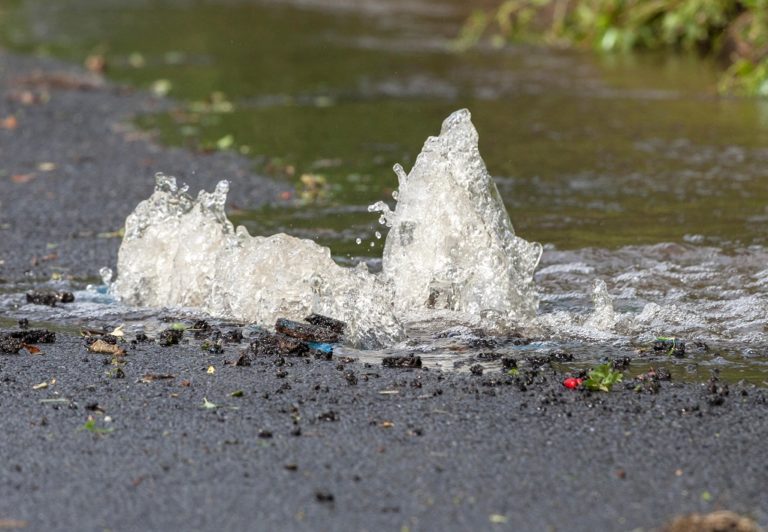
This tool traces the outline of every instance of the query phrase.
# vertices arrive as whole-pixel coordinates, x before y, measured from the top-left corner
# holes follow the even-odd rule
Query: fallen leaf
[[[509,520],[506,516],[499,514],[491,514],[489,517],[489,521],[492,523],[497,524],[501,524],[505,523]]]
[[[176,375],[168,374],[151,374],[147,373],[139,381],[143,383],[148,383],[160,380],[165,380],[174,379]]]
[[[110,344],[104,341],[99,339],[94,342],[90,345],[88,349],[90,352],[102,354],[108,354],[117,356],[121,356],[125,355],[125,350],[122,348],[114,344]]]
[[[15,529],[24,528],[28,525],[28,521],[23,520],[11,519],[0,519],[0,529]]]
[[[243,397],[244,395],[244,394],[243,390],[238,390],[231,393],[230,394],[231,397]]]
[[[38,164],[37,169],[42,172],[48,172],[52,171],[56,169],[56,164],[51,162],[42,162]]]
[[[229,134],[217,140],[216,144],[217,150],[226,150],[232,147],[234,143],[234,135]]]
[[[50,94],[46,91],[17,90],[13,90],[8,92],[6,96],[8,100],[27,106],[38,104],[46,104],[50,99]]]
[[[172,88],[172,84],[169,80],[165,79],[158,79],[152,83],[150,89],[152,93],[159,97],[164,97],[170,92]]]
[[[214,366],[209,366],[207,369],[207,373],[210,374],[215,374],[216,370]]]
[[[32,389],[34,390],[38,390],[47,388],[49,386],[48,382],[42,382],[38,384],[33,386]]]
[[[394,427],[394,423],[391,421],[381,421],[378,426],[381,428],[390,428]]]
[[[129,55],[128,60],[129,65],[135,68],[140,68],[145,66],[146,62],[144,56],[140,53],[134,52]]]
[[[123,337],[124,335],[124,325],[121,325],[117,327],[110,333],[108,333],[112,336],[119,337]]]
[[[759,532],[763,529],[754,521],[747,517],[728,510],[719,510],[708,514],[701,514],[695,513],[674,518],[671,522],[667,523],[662,529],[669,532],[712,531]]]
[[[0,129],[13,130],[18,126],[18,121],[15,116],[10,115],[0,121]]]
[[[30,344],[22,343],[22,348],[26,350],[31,354],[40,354],[41,352],[40,348],[36,346]]]
[[[16,174],[11,176],[11,180],[15,183],[20,184],[26,183],[34,179],[37,176],[33,173],[26,174]]]
[[[218,407],[218,405],[214,403],[209,401],[208,399],[204,397],[204,401],[202,407],[202,408],[207,409],[214,409]]]
[[[96,73],[101,73],[105,71],[107,67],[107,63],[106,59],[103,55],[99,54],[92,54],[87,57],[83,65],[90,71]]]
[[[382,390],[378,392],[378,393],[382,395],[392,395],[399,394],[399,391],[397,390]]]

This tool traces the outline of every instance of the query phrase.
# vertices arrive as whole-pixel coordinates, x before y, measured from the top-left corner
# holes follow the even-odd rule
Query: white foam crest
[[[591,293],[593,307],[592,312],[587,314],[564,311],[556,311],[540,315],[531,322],[530,332],[559,337],[567,337],[596,340],[605,340],[612,339],[618,336],[614,330],[615,326],[623,317],[615,312],[612,298],[608,291],[606,283],[599,278],[593,282]]]
[[[592,314],[585,323],[586,327],[602,330],[610,330],[616,324],[617,318],[614,310],[613,299],[608,291],[605,281],[600,279],[595,281],[593,285],[592,298],[594,310]]]
[[[554,251],[546,253],[544,268],[552,271],[579,262],[594,268],[595,275],[605,279],[612,288],[616,309],[614,326],[605,331],[612,331],[617,340],[648,341],[657,336],[675,336],[711,342],[768,343],[768,296],[764,288],[768,274],[765,265],[768,260],[768,250],[759,246],[742,249],[727,250],[709,247],[665,243],[649,246],[631,246],[611,251],[594,248],[566,251]],[[537,275],[543,301],[547,301],[550,313],[537,318],[537,323],[547,325],[546,330],[560,336],[579,336],[585,331],[578,328],[585,303],[583,295],[589,290],[590,277],[564,273],[560,275]]]
[[[223,211],[228,185],[222,181],[214,193],[201,192],[195,202],[187,202],[182,191],[165,186],[169,179],[161,175],[152,198],[141,203],[126,221],[126,235],[118,255],[119,276],[114,285],[115,292],[124,301],[143,306],[174,306],[202,308],[212,315],[266,324],[274,323],[278,317],[301,319],[314,312],[330,315],[348,322],[350,342],[360,345],[377,345],[402,337],[402,329],[388,301],[388,290],[383,280],[368,273],[365,268],[342,268],[333,261],[329,250],[311,241],[280,234],[264,237],[251,237],[242,225],[235,230]]]
[[[391,226],[385,245],[383,257],[383,272],[393,286],[395,308],[400,315],[407,316],[412,311],[422,311],[425,307],[446,310],[483,318],[491,325],[507,322],[524,322],[534,317],[539,305],[533,281],[533,272],[541,256],[541,244],[528,242],[516,236],[495,184],[479,153],[477,132],[471,122],[469,110],[461,110],[454,113],[444,121],[440,135],[427,140],[412,170],[406,176],[399,164],[395,169],[400,183],[395,213],[385,212],[386,223]]]

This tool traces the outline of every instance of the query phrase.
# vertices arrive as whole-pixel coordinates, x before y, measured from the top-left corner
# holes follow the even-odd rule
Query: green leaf
[[[79,427],[78,431],[86,430],[94,434],[100,435],[112,433],[114,429],[110,428],[104,428],[96,427],[95,419],[89,419],[80,427]]]
[[[588,374],[588,377],[583,383],[587,390],[596,391],[610,392],[614,384],[622,381],[623,377],[622,373],[613,369],[610,362],[594,367]]]

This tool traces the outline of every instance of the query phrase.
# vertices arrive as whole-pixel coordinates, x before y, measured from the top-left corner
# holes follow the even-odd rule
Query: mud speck
[[[26,301],[32,304],[49,306],[54,307],[58,303],[72,303],[75,299],[73,293],[66,291],[39,291],[33,290],[26,293]]]

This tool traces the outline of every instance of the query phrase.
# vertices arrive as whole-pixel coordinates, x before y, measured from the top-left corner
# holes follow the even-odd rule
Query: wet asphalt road
[[[728,396],[712,395],[706,385],[663,383],[658,394],[636,393],[622,386],[607,395],[570,391],[559,384],[563,377],[544,367],[529,379],[489,373],[473,376],[298,358],[255,357],[249,367],[228,366],[248,344],[229,344],[223,354],[209,354],[195,340],[165,348],[152,343],[129,346],[122,379],[112,378],[109,356],[88,353],[80,337],[59,333],[56,344],[40,344],[44,354],[0,354],[0,528],[32,530],[649,530],[678,514],[728,508],[768,525],[768,458],[768,391],[731,385]],[[50,61],[0,54],[0,121],[13,116],[17,122],[0,131],[0,278],[6,283],[45,280],[54,272],[77,279],[95,276],[100,267],[115,264],[119,239],[98,236],[118,229],[135,204],[149,195],[156,170],[176,175],[196,190],[224,177],[233,180],[231,201],[246,207],[273,200],[286,187],[253,175],[249,161],[228,153],[204,155],[161,147],[130,127],[130,116],[172,105],[151,96],[91,80],[77,68]],[[152,374],[172,377],[146,382],[141,378]],[[48,103],[33,102],[47,92]],[[83,429],[90,416],[95,430]]]

